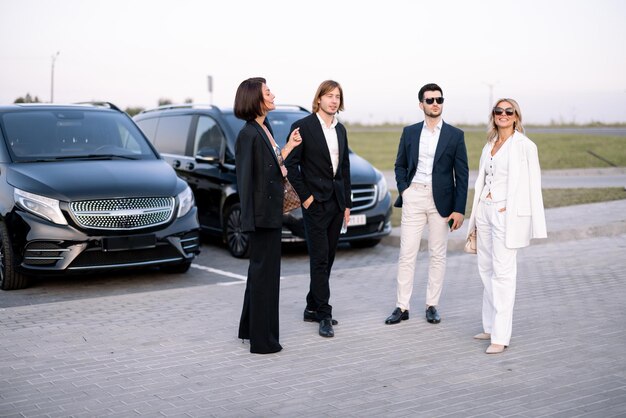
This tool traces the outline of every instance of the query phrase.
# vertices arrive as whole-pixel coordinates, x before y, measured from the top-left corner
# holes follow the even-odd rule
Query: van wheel
[[[354,248],[369,248],[373,247],[377,245],[381,242],[381,239],[366,239],[362,240],[358,240],[350,242],[350,246]]]
[[[191,265],[192,261],[186,261],[179,264],[173,265],[166,265],[161,267],[161,270],[166,273],[171,274],[179,274],[186,273],[189,269]]]
[[[229,251],[234,257],[241,258],[249,258],[249,243],[248,234],[242,231],[241,212],[240,203],[235,203],[227,208],[225,213],[223,230],[224,239]]]
[[[0,220],[0,289],[5,290],[14,290],[26,288],[28,284],[27,276],[16,271],[16,264],[8,230],[5,222]]]

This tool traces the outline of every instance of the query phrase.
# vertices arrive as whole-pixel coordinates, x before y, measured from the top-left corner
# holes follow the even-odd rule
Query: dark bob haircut
[[[265,78],[259,77],[254,77],[243,81],[239,86],[236,92],[233,109],[236,117],[243,120],[250,121],[264,115],[267,111],[264,102],[262,87],[266,82]]]

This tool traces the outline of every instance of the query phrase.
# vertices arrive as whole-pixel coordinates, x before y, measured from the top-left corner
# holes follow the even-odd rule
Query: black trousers
[[[333,195],[331,199],[325,202],[314,201],[307,210],[303,210],[303,216],[308,250],[310,258],[310,288],[306,298],[306,309],[316,311],[318,319],[332,318],[332,307],[329,303],[330,295],[329,279],[335,256],[344,214]]]
[[[281,228],[264,229],[258,227],[255,232],[249,233],[250,258],[247,281],[238,335],[240,339],[250,339],[250,352],[263,354],[277,352],[283,349],[279,343],[279,300],[281,256]]]

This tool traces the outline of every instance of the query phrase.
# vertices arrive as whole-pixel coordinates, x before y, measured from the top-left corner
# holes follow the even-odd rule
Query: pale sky
[[[626,122],[626,2],[619,0],[447,0],[368,0],[336,1],[258,0],[254,1],[160,0],[0,0],[0,104],[7,104],[28,93],[45,101],[50,101],[52,56],[59,50],[54,69],[54,101],[60,103],[94,100],[110,101],[122,108],[130,106],[155,107],[160,97],[179,103],[190,97],[195,102],[231,107],[238,84],[247,77],[264,76],[278,103],[301,105],[309,109],[319,82],[330,78],[342,83],[346,108],[339,118],[345,121],[367,123],[414,123],[424,118],[417,105],[417,92],[422,85],[434,81],[444,89],[444,119],[450,123],[486,123],[490,105],[490,84],[494,98],[509,97],[519,100],[526,123],[573,122]],[[213,95],[208,93],[207,76],[213,76]]]

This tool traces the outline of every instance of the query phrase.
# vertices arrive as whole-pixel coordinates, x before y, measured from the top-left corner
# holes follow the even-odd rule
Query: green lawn
[[[603,159],[608,160],[616,166],[626,167],[626,137],[577,134],[538,133],[528,135],[538,146],[540,163],[543,170],[554,169],[587,168],[610,167]],[[361,129],[355,130],[348,130],[349,146],[360,155],[369,161],[380,170],[392,170],[394,165],[401,132],[401,128],[393,129]],[[477,170],[481,151],[486,141],[485,132],[468,131],[465,135],[470,169]],[[597,155],[602,158],[594,157],[592,153]]]
[[[626,137],[578,134],[546,133],[529,133],[528,137],[538,145],[540,163],[543,170],[556,169],[589,168],[602,168],[612,166],[605,159],[619,167],[626,167]],[[348,135],[350,147],[380,170],[393,170],[400,137],[402,131],[402,127],[360,127],[356,129],[348,129]],[[591,189],[543,189],[544,206],[548,208],[622,199],[626,199],[626,191],[622,188],[603,188]],[[477,170],[481,151],[486,141],[486,132],[474,131],[466,131],[465,136],[470,169]],[[400,223],[401,210],[394,208],[392,224],[397,227]],[[469,217],[474,190],[470,190],[466,212]],[[392,191],[393,200],[398,192]]]

